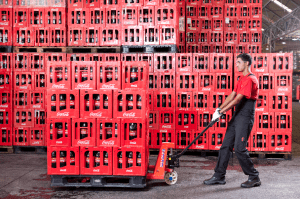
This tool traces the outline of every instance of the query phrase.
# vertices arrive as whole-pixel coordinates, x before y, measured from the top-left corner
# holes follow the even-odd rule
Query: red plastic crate
[[[248,53],[249,49],[249,45],[247,44],[238,44],[240,45],[236,45],[235,48],[235,52],[233,53],[240,53],[238,54],[243,53]]]
[[[46,114],[47,116],[46,110],[42,109],[35,109],[34,112],[34,127],[42,128],[46,127]]]
[[[149,154],[148,148],[142,147],[114,147],[113,150],[113,175],[116,176],[120,175],[123,176],[146,176],[148,168],[148,162],[149,158],[148,152]]]
[[[192,56],[193,56],[192,53],[176,53],[176,63],[177,69],[176,67],[176,72],[192,72],[192,59],[193,61]]]
[[[251,68],[254,73],[267,73],[269,72],[269,68],[272,68],[270,67],[269,66],[269,54],[261,53],[263,54],[258,53],[256,54],[251,54],[252,59],[252,63]]]
[[[194,91],[193,94],[193,101],[192,110],[195,111],[206,111],[210,110],[210,93],[207,91],[202,92]]]
[[[121,43],[123,45],[142,45],[144,44],[143,37],[144,39],[143,35],[144,31],[143,30],[143,26],[137,26],[131,25],[133,26],[122,26],[122,30]]]
[[[250,40],[251,44],[256,44],[256,43],[260,44],[262,41],[262,31],[251,31],[250,34]]]
[[[83,46],[84,44],[83,34],[84,32],[82,27],[69,27],[68,30],[68,46]]]
[[[100,40],[100,32],[98,27],[84,27],[84,32],[83,36],[84,38],[83,42],[84,44],[82,45],[87,46],[99,46]]]
[[[35,41],[34,30],[33,28],[25,27],[14,27],[13,30],[13,45],[16,46],[33,46],[35,45]]]
[[[269,133],[270,132],[260,132],[252,131],[249,138],[250,143],[251,151],[269,151],[270,140]]]
[[[17,72],[21,71],[25,72],[28,71],[29,67],[29,62],[30,58],[28,53],[14,53],[12,54],[13,58],[13,71],[19,71]]]
[[[30,72],[14,72],[14,89],[16,90],[29,89],[29,90],[34,88],[34,83],[33,74]]]
[[[174,53],[155,53],[154,56],[154,72],[173,72],[175,71],[176,59],[176,54]]]
[[[146,0],[144,1],[148,1],[148,6],[138,7],[138,24],[139,26],[143,25],[147,25],[154,26],[155,24],[155,9],[154,5],[157,3],[158,5],[158,0],[154,0],[150,1]],[[153,7],[152,5],[149,5],[153,3]],[[146,2],[143,3],[146,5]]]
[[[66,46],[67,39],[66,34],[66,30],[67,29],[63,28],[50,27],[49,34],[50,34],[49,37],[49,46]]]
[[[292,150],[291,145],[292,147],[292,132],[286,131],[281,132],[275,131],[270,131],[269,133],[269,137],[270,143],[268,144],[269,150],[270,151],[276,151],[287,152],[291,152]]]
[[[30,128],[29,131],[29,146],[45,146],[45,140],[46,136],[44,128]]]
[[[192,108],[193,104],[193,94],[190,90],[189,92],[176,92],[176,111],[191,111],[193,107]]]
[[[35,39],[34,37],[35,42],[35,46],[49,46],[50,44],[50,33],[49,28],[44,27],[42,28],[36,28],[34,29]]]
[[[274,73],[257,73],[255,74],[258,80],[259,84],[259,89],[260,93],[264,92],[268,92],[268,94],[271,90],[271,92],[275,90],[275,80]]]
[[[159,115],[160,117],[159,111],[149,111],[149,116],[147,121],[148,123],[147,128],[150,129],[159,129],[159,121],[160,123]]]
[[[277,96],[273,96],[273,97],[267,93],[260,93],[257,100],[255,108],[256,113],[257,112],[268,112],[271,106],[272,101],[273,103],[275,102],[275,97]],[[273,104],[274,108],[276,106]],[[270,100],[272,99],[273,101]]]
[[[176,85],[175,84],[175,72],[170,72],[168,73],[164,72],[160,72],[158,76],[158,87],[160,91],[164,91],[165,89],[165,91],[174,90]]]
[[[34,7],[36,8],[28,8],[28,26],[42,28],[40,27],[45,27],[46,16],[45,9],[43,8],[38,8]]]
[[[212,109],[210,110],[214,110],[219,107],[224,103],[226,98],[230,95],[231,91],[227,92],[218,92],[214,91],[216,92],[210,92],[210,96],[209,107]]]
[[[146,91],[121,90],[114,92],[114,98],[113,96],[114,101],[113,112],[113,117],[116,118],[147,118],[146,112],[148,108],[147,105]]]
[[[250,32],[251,31],[257,31],[261,32],[262,26],[262,19],[252,19],[252,18],[248,20],[248,24]]]
[[[104,61],[109,62],[107,61],[114,62],[121,61],[121,56],[120,55],[122,54],[118,53],[105,53],[104,56]]]
[[[144,29],[144,35],[143,33],[144,39],[144,45],[159,45],[160,43],[160,38],[161,34],[159,26],[145,26]]]
[[[3,146],[12,146],[13,137],[12,134],[12,128],[10,127],[1,127],[0,130],[0,145]]]
[[[74,8],[70,7],[68,9],[68,26],[71,27],[84,27],[89,25],[88,17],[88,13],[89,9],[88,8],[78,7]]]
[[[67,61],[88,61],[88,57],[89,55],[85,53],[71,53],[73,54],[67,53]]]
[[[222,130],[210,130],[209,133],[209,139],[208,139],[209,141],[208,146],[209,144],[208,149],[211,150],[219,150],[221,148],[225,135],[226,131]]]
[[[96,88],[96,71],[97,67],[96,62],[86,62],[88,61],[82,62],[79,61],[79,62],[76,61],[71,63],[72,71],[72,89],[91,89],[95,90]]]
[[[212,31],[211,30],[210,35],[208,38],[210,39],[210,43],[213,44],[219,45],[223,45],[223,37],[224,39],[223,32],[221,31]]]
[[[223,53],[225,54],[215,53],[211,53],[210,56],[210,61],[211,67],[210,71],[212,72],[221,73],[232,73],[233,69],[232,67],[233,63],[233,55],[228,53],[229,54]]]
[[[176,111],[176,130],[197,130],[197,111]]]
[[[113,152],[112,147],[80,147],[80,174],[83,175],[112,175],[113,171]]]
[[[251,16],[251,11],[250,6],[246,4],[246,5],[239,4],[238,6],[237,4],[237,17],[240,18],[250,18]]]
[[[122,25],[138,25],[138,7],[133,6],[130,4],[129,3],[129,7],[128,4],[126,6],[122,6],[122,12],[121,10],[122,20],[121,18],[122,22]]]
[[[198,111],[198,130],[204,130],[204,128],[206,128],[211,120],[212,118],[212,116],[214,112],[213,110],[209,111],[208,110],[206,111]],[[210,128],[212,129],[210,130],[214,130],[214,126]]]
[[[130,147],[146,147],[148,143],[148,139],[149,139],[147,132],[148,132],[146,119],[121,119],[121,146]]]
[[[151,90],[147,90],[146,94],[147,100],[147,105],[149,110],[154,110],[154,92]]]
[[[97,133],[96,137],[96,145],[99,146],[120,147],[121,145],[121,120],[119,119],[97,119],[97,125],[96,129]]]
[[[201,31],[200,35],[199,33],[195,33],[197,34],[196,37],[196,42],[202,44],[208,44],[212,42],[213,42],[215,41],[211,39],[215,39],[210,37],[212,36],[216,36],[213,34],[212,34],[210,30],[206,31]],[[198,39],[197,37],[198,35]],[[218,39],[217,37],[216,39]],[[219,39],[221,39],[220,37]]]
[[[72,146],[96,146],[96,119],[76,118],[78,119],[72,119]]]
[[[226,130],[228,127],[228,125],[230,121],[232,118],[232,113],[230,109],[229,111],[228,111],[221,116],[218,122],[213,125],[213,128],[216,130],[221,130],[226,131]]]
[[[186,44],[192,44],[194,45],[200,43],[201,39],[201,33],[198,31],[187,31],[186,34]],[[203,34],[205,34],[204,32]]]
[[[33,75],[32,73],[34,80],[34,89],[37,90],[45,90],[47,88],[46,83],[46,72],[33,72]]]
[[[105,8],[104,8],[97,6],[96,7],[90,8],[88,12],[88,22],[91,26],[98,27],[103,27],[101,26],[105,25],[106,21],[106,17]],[[99,1],[101,0],[97,0],[95,1]]]
[[[198,5],[198,9],[197,13],[198,15],[198,19],[199,17],[202,18],[211,18],[210,14],[211,12],[210,13],[211,9],[211,5],[205,4],[201,5]]]
[[[292,73],[276,73],[276,72],[274,73],[275,77],[275,92],[292,92],[292,83],[293,79],[292,77]]]
[[[192,44],[186,44],[186,51],[182,51],[188,53],[200,53],[201,49],[201,48],[200,44],[194,44],[196,45]]]
[[[112,112],[113,104],[113,97],[112,90],[103,90],[99,91],[85,90],[86,91],[82,90],[80,92],[80,118],[112,118],[113,114]]]
[[[5,8],[1,6],[1,3],[0,5],[0,11],[1,15],[0,20],[0,24],[1,26],[5,26],[12,27],[13,25],[13,9],[11,8]]]
[[[235,45],[233,44],[227,44],[225,41],[224,46],[224,53],[234,53],[235,51]]]
[[[167,6],[161,6],[155,7],[155,25],[168,25],[179,26],[179,21],[180,9],[182,9],[181,5],[180,7],[169,5]]]
[[[103,28],[100,32],[100,45],[103,46],[120,46],[121,44],[121,27],[118,25],[114,25],[116,26],[109,26],[103,27]]]
[[[13,76],[12,78],[12,73],[10,72],[0,72],[0,89],[6,89],[11,90],[13,86],[12,85],[13,79],[12,81]]]
[[[52,62],[57,62],[66,61],[66,53],[46,53],[46,64],[49,62],[54,61]]]
[[[13,55],[12,53],[0,53],[0,72],[11,72],[13,69],[12,65]]]
[[[252,5],[250,8],[250,14],[251,18],[255,18],[262,19],[262,5]]]
[[[12,8],[13,4],[13,1],[11,0],[6,0],[8,1],[3,1],[0,3],[0,7],[3,8]]]
[[[202,18],[204,19],[200,19],[200,27],[199,27],[201,31],[202,32],[206,30],[207,31],[211,31],[213,28],[213,19],[211,18]]]
[[[208,146],[209,138],[208,140],[209,131],[206,131],[203,135],[199,137],[197,141],[189,148],[191,149],[195,149],[208,150]],[[202,131],[192,131],[191,134],[191,142],[199,135]]]
[[[46,71],[47,75],[47,88],[50,89],[71,89],[71,71],[70,62],[64,61],[52,61],[48,62],[47,63],[47,67]]]
[[[213,1],[213,5],[210,9],[210,17],[216,19],[214,18],[218,18],[223,19],[224,15],[224,5],[219,4],[218,6],[218,4],[214,4],[214,3]]]
[[[186,130],[176,130],[176,136],[175,134],[176,138],[175,137],[176,141],[176,145],[175,148],[178,149],[183,149],[187,147],[191,142],[191,137],[192,131]]]
[[[254,121],[254,125],[253,128],[254,128],[258,131],[264,131],[262,132],[268,131],[272,131],[275,127],[275,119],[274,112],[256,112]]]
[[[96,6],[96,8],[100,7],[100,2],[102,1],[98,0],[89,0],[85,3],[85,7],[91,8],[95,8]]]
[[[198,77],[198,72],[188,73],[181,72],[176,74],[176,90],[179,91],[196,91],[198,90],[199,80],[198,82],[199,75]]]
[[[223,43],[213,43],[211,46],[211,53],[224,53],[224,47]]]
[[[15,146],[29,146],[29,139],[30,133],[29,135],[30,129],[31,128],[19,127],[14,127],[13,130],[12,136],[13,140],[12,144]]]
[[[245,31],[243,32],[240,31],[239,33],[238,40],[239,44],[249,44],[251,42],[250,33]]]
[[[144,6],[157,6],[161,3],[160,2],[159,0],[144,0]]]
[[[14,107],[14,108],[27,109],[32,108],[30,107],[31,105],[31,97],[30,90],[15,90],[13,95]]]
[[[238,9],[236,5],[234,4],[225,4],[224,13],[224,18],[236,18],[238,13],[237,9],[238,11]]]
[[[247,19],[237,18],[236,21],[236,30],[239,31],[247,31],[248,29],[248,21]]]
[[[151,130],[149,133],[149,148],[152,149],[160,149],[161,146],[163,142],[168,142],[175,143],[175,130]]]
[[[122,89],[125,90],[141,90],[139,89],[145,90],[147,87],[148,78],[149,74],[148,69],[149,71],[149,67],[147,63],[148,62],[128,62],[124,61],[126,62],[122,62]]]
[[[266,102],[268,106],[269,110],[269,111],[276,112],[291,112],[292,110],[292,97],[290,93],[288,92],[270,92],[269,95],[268,101]]]
[[[175,91],[171,90],[172,91],[154,91],[154,110],[164,111],[175,110]]]
[[[121,27],[121,24],[123,24],[122,18],[123,19],[122,13],[122,9],[121,6],[117,6],[115,7],[106,7],[105,11],[106,11],[105,17],[106,19],[106,26],[110,26],[112,27],[116,26]]]
[[[187,18],[186,27],[188,32],[189,31],[198,31],[202,28],[201,24],[202,25],[201,23],[202,21],[201,19]]]
[[[104,60],[103,55],[102,53],[91,53],[93,54],[88,54],[88,56],[87,60],[90,61],[101,61],[102,62]]]
[[[10,127],[14,126],[13,123],[12,117],[13,119],[12,113],[12,109],[10,108],[3,108],[5,109],[0,109],[0,123],[2,127]]]
[[[293,54],[291,53],[271,53],[273,54],[268,54],[269,56],[269,72],[275,73],[276,72],[285,73],[292,72],[293,70]]]
[[[228,31],[236,31],[237,27],[237,19],[233,18],[225,18],[224,24],[223,25],[225,33]]]
[[[138,53],[137,56],[137,60],[140,61],[144,61],[148,62],[149,66],[149,72],[154,72],[154,65],[153,56],[155,56],[151,53]]]
[[[54,147],[49,147],[47,151],[47,174],[50,175],[79,175],[80,171],[79,159],[80,155],[79,151],[79,147],[56,147],[52,146]]]
[[[72,127],[71,123],[71,119],[66,118],[62,119],[63,118],[57,119],[47,119],[47,145],[50,146],[63,146],[68,147],[72,146],[72,140],[71,127]]]
[[[158,112],[160,113],[159,119],[160,119],[159,125],[159,129],[173,129],[174,131],[175,127],[175,111],[171,110],[173,111],[162,111]]]
[[[13,126],[16,127],[34,127],[34,120],[33,122],[34,116],[34,110],[32,109],[16,109],[15,107],[14,112],[14,117],[13,115],[14,121]]]
[[[161,6],[168,6],[166,5],[173,6],[184,5],[185,1],[183,0],[169,0],[171,1],[167,0],[158,0],[160,1],[159,4]]]
[[[196,19],[198,15],[198,5],[200,5],[199,2],[194,1],[192,2],[187,2],[186,9],[185,7],[186,17],[192,19]]]
[[[29,23],[29,10],[26,8],[17,8],[13,9],[13,21],[14,27],[27,27]]]
[[[192,65],[193,69],[193,70],[191,71],[200,73],[204,72],[208,72],[210,71],[209,62],[210,64],[210,59],[209,54],[199,53],[195,54],[194,52],[193,57]]]
[[[29,64],[29,71],[37,71],[41,72],[45,71],[45,54],[41,53],[28,53],[29,61],[28,60]]]
[[[228,72],[230,73],[215,73],[215,91],[227,92],[231,92],[233,88],[233,81],[232,72]]]
[[[149,73],[149,84],[147,89],[151,91],[152,90],[158,90],[159,86],[158,84],[159,72],[154,72],[156,73]]]
[[[111,62],[104,62],[98,63],[97,68],[97,90],[104,89],[121,89],[121,62],[113,62],[109,61]]]
[[[292,112],[275,112],[275,131],[289,132],[292,131]]]
[[[214,74],[209,72],[204,72],[206,73],[199,73],[199,80],[198,78],[199,85],[198,90],[201,91],[214,91],[215,87],[215,78],[216,78]]]
[[[170,25],[160,25],[160,31],[159,31],[161,36],[160,37],[160,45],[178,44],[179,44],[180,41],[179,30],[176,26]]]
[[[261,44],[255,44],[257,45],[250,44],[249,47],[248,53],[261,53],[262,52],[262,48]]]
[[[238,33],[235,31],[230,31],[232,32],[226,31],[226,32],[224,36],[224,42],[227,44],[238,44],[239,40],[238,37]]]
[[[45,25],[46,27],[55,28],[65,28],[67,20],[66,21],[67,9],[64,7],[52,7],[48,8],[45,8]]]
[[[0,92],[0,108],[8,109],[12,109],[13,105],[13,92],[11,90],[7,90],[1,89]]]
[[[52,90],[48,89],[47,92],[47,117],[50,118],[79,118],[79,90],[75,90],[71,91],[69,90]]]

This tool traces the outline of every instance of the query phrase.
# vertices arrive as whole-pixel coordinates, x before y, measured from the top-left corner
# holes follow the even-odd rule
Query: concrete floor
[[[170,186],[166,185],[164,181],[149,181],[148,186],[144,189],[99,188],[54,188],[50,187],[50,178],[47,174],[46,163],[46,155],[30,154],[0,154],[0,198],[64,198],[144,198],[223,198],[299,198],[300,192],[300,131],[300,122],[296,123],[300,118],[300,103],[293,102],[293,157],[291,161],[285,160],[259,160],[255,158],[253,160],[260,174],[262,185],[259,187],[248,189],[240,188],[240,184],[247,180],[240,167],[236,158],[230,161],[226,177],[226,185],[208,186],[203,184],[203,180],[211,177],[218,157],[209,157],[205,158],[194,155],[186,155],[181,158],[181,167],[175,170],[178,172],[178,180],[177,184]],[[151,162],[154,163],[156,156],[151,156]]]

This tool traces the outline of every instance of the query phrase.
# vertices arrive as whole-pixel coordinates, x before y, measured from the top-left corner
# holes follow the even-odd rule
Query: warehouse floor
[[[47,174],[46,163],[46,154],[41,155],[37,154],[1,154],[0,159],[0,198],[83,198],[87,197],[92,198],[176,198],[259,198],[282,198],[286,197],[291,198],[299,198],[300,192],[299,186],[300,182],[300,123],[296,123],[300,120],[300,104],[297,102],[293,102],[293,140],[292,153],[293,157],[291,161],[286,160],[270,159],[259,160],[255,158],[253,160],[259,172],[262,183],[260,187],[249,189],[240,188],[240,184],[248,179],[243,173],[236,158],[230,161],[226,177],[227,185],[209,186],[203,184],[203,180],[211,177],[216,163],[217,157],[210,157],[204,158],[197,155],[186,155],[181,158],[181,167],[177,169],[179,178],[176,185],[168,186],[162,181],[149,181],[148,186],[144,189],[99,188],[50,188],[50,178]],[[151,162],[154,164],[156,157],[151,155]]]

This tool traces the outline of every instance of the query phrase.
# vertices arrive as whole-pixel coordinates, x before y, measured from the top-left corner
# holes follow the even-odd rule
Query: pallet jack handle
[[[174,169],[172,168],[179,167],[179,158],[194,144],[205,132],[217,122],[217,120],[213,120],[215,121],[211,121],[208,125],[194,140],[181,152],[177,154],[174,154],[173,156],[173,151],[171,150],[169,155],[168,162],[168,167]]]

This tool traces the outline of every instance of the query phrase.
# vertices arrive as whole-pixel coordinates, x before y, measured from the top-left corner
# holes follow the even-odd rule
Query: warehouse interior
[[[2,0],[0,4],[1,12],[11,3],[10,9],[16,9],[26,19],[25,6],[28,11],[28,25],[24,25],[11,16],[10,28],[12,41],[8,45],[2,37],[9,26],[0,19],[0,90],[1,95],[11,89],[11,106],[5,107],[2,99],[0,106],[1,132],[11,129],[12,135],[16,137],[16,132],[28,128],[28,141],[31,131],[37,131],[48,138],[41,143],[41,135],[35,144],[22,145],[25,139],[12,140],[9,145],[0,140],[0,198],[6,199],[23,198],[172,198],[251,198],[255,197],[274,198],[299,198],[300,160],[300,73],[300,0],[294,0],[154,0],[86,1],[74,0],[42,1],[32,0]],[[210,119],[221,99],[224,100],[236,85],[240,73],[236,72],[236,56],[241,53],[249,53],[254,59],[253,72],[260,82],[265,81],[265,77],[274,78],[272,91],[269,87],[265,90],[265,83],[260,83],[261,97],[258,101],[260,108],[256,107],[255,128],[249,137],[247,148],[255,167],[259,172],[261,186],[248,189],[241,188],[241,183],[248,180],[241,167],[235,152],[231,153],[226,175],[226,184],[209,186],[202,183],[213,176],[218,159],[218,153],[233,111],[225,116],[226,120],[221,133],[221,121],[202,135],[180,159],[179,168],[168,168],[170,152],[181,152],[205,129],[206,113]],[[200,5],[222,8],[236,7],[261,8],[261,28],[252,29],[252,33],[261,33],[261,39],[256,43],[251,43],[254,39],[250,35],[250,42],[229,43],[225,33],[236,33],[250,34],[250,28],[237,30],[226,27],[227,19],[224,15],[224,29],[213,28],[209,29],[194,28],[194,21],[205,19],[200,14],[193,17],[193,10],[200,9]],[[45,24],[50,23],[49,27],[60,31],[61,37],[48,36],[49,42],[41,33],[47,28],[36,24],[23,43],[22,31],[30,31],[30,9],[34,10],[40,8],[37,2],[47,2],[54,10],[64,8],[66,24],[65,29],[60,25],[48,22],[45,14]],[[151,28],[155,29],[158,18],[150,23],[133,17],[138,15],[140,8],[156,10],[160,5],[165,2],[161,8],[170,9],[174,6],[184,6],[184,14],[178,10],[179,25],[159,23],[158,33],[151,32]],[[201,87],[201,74],[217,79],[230,71],[233,84],[224,93],[219,89],[207,91]],[[112,10],[104,20],[104,25],[96,26],[86,13],[88,9],[102,10],[102,6]],[[11,87],[2,86],[8,70],[4,69],[4,57],[11,53],[12,74],[13,78]],[[206,101],[212,107],[205,109],[191,101],[191,108],[189,102],[188,92],[192,93],[191,98],[202,95],[204,100],[206,91],[213,97]],[[123,18],[123,27],[131,27],[120,29],[120,39],[118,44],[109,41],[118,37],[117,26],[122,19],[112,15],[119,2],[123,13],[129,18]],[[25,106],[22,100],[26,93],[44,93],[42,108],[38,105],[42,98],[27,96],[36,104]],[[211,75],[200,66],[194,68],[194,59],[202,56],[208,58]],[[178,29],[178,39],[173,44],[163,40],[169,36],[168,27],[173,26]],[[274,86],[277,78],[281,78],[281,72],[286,79],[292,78],[292,85],[282,88],[282,80],[277,79],[279,86]],[[22,108],[27,113],[26,119],[32,115],[34,125],[30,128],[27,122],[23,122]],[[134,164],[147,165],[146,170],[135,167],[128,169],[121,169],[125,165]],[[76,24],[77,16],[71,10],[79,13],[80,22],[89,20],[89,26]],[[22,88],[24,75],[26,81],[30,78],[35,86]],[[214,68],[214,59],[222,59],[222,70]],[[8,117],[4,113],[10,112],[12,122],[9,127],[4,122]],[[185,58],[189,56],[193,59],[191,69],[184,68],[188,65]],[[66,162],[77,166],[66,167],[66,172],[59,167]],[[215,18],[211,17],[212,24],[223,18],[214,12]],[[138,136],[138,131],[147,133],[132,142],[131,137]],[[279,61],[289,66],[280,72],[282,65],[275,69]],[[28,60],[28,69],[24,70],[19,63]],[[68,106],[80,107],[80,111],[72,108],[62,111],[61,107]],[[259,57],[263,57],[263,72],[259,70]],[[230,68],[223,68],[223,60],[230,60]],[[92,103],[104,111],[100,113],[92,110]],[[268,131],[264,131],[265,120],[264,115],[268,115]],[[96,167],[96,159],[101,163],[101,176]],[[88,131],[92,133],[95,139],[87,142]],[[212,43],[202,41],[202,33],[207,36]],[[189,122],[196,119],[196,124],[184,125],[187,117]],[[162,150],[163,142],[171,143],[166,150]],[[77,43],[81,29],[84,41]],[[74,72],[84,67],[88,69],[86,73]],[[135,112],[125,109],[125,105],[136,108]],[[63,140],[54,138],[60,134],[60,129],[64,136]],[[176,70],[166,69],[173,62]],[[248,21],[259,19],[249,14]],[[34,56],[39,57],[37,62],[29,62]],[[41,67],[42,63],[46,66],[41,71],[34,66]],[[84,84],[83,78],[94,83]],[[105,164],[114,166],[106,171]],[[184,29],[180,22],[184,15]],[[118,135],[124,135],[124,139],[116,139]],[[281,117],[285,118],[283,131]],[[148,78],[138,79],[146,73]],[[50,43],[55,39],[60,41],[55,44]],[[155,175],[162,170],[163,176]],[[151,18],[150,10],[145,16]],[[58,68],[63,72],[53,73]],[[184,128],[192,129],[189,134]],[[215,34],[224,31],[220,37]],[[188,73],[191,79],[184,79]],[[162,10],[162,20],[166,16]],[[137,173],[130,175],[131,169]],[[110,133],[110,139],[104,139]],[[48,46],[43,46],[45,40]],[[114,85],[106,82],[113,81]],[[197,70],[197,77],[193,76]],[[128,30],[134,29],[134,33]]]

